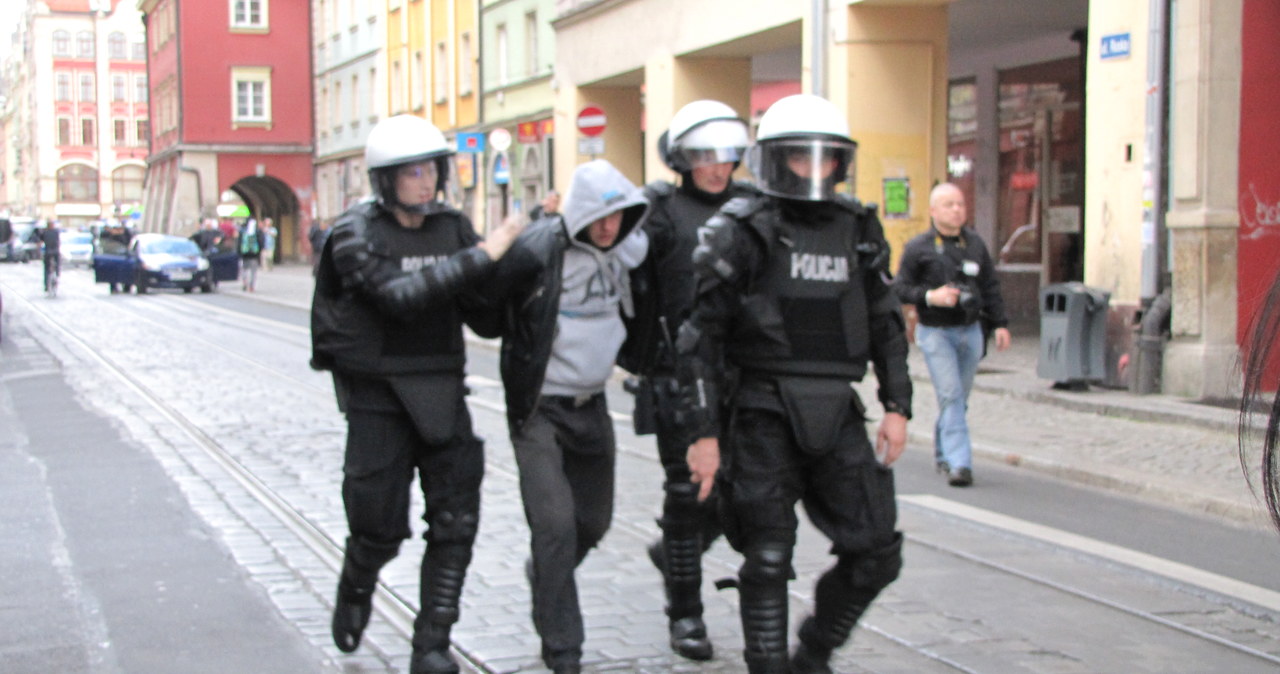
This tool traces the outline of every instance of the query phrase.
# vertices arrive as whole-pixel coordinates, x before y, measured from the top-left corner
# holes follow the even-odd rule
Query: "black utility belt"
[[[550,404],[558,405],[563,407],[580,408],[588,404],[598,397],[603,396],[604,392],[596,392],[598,393],[575,395],[576,396],[562,395],[543,395],[542,400]]]

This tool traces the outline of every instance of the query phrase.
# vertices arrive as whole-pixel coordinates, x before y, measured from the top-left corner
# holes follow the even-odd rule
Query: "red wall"
[[[1275,160],[1280,144],[1280,126],[1275,122],[1280,109],[1280,62],[1278,44],[1280,37],[1280,3],[1273,0],[1245,0],[1243,7],[1241,113],[1239,160],[1239,208],[1240,222],[1238,248],[1238,332],[1242,343],[1253,316],[1260,306],[1266,290],[1280,268],[1280,161]]]
[[[310,3],[293,0],[269,3],[269,33],[237,33],[230,30],[230,3],[224,1],[182,0],[179,18],[183,98],[182,137],[186,143],[259,143],[308,144],[312,143],[312,80],[310,60]],[[232,97],[230,75],[233,66],[271,66],[271,128],[231,128]]]

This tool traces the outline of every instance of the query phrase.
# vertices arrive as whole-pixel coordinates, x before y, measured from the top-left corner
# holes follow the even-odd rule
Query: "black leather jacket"
[[[570,245],[562,217],[557,214],[539,220],[528,226],[497,265],[493,284],[495,293],[502,301],[500,334],[503,338],[500,360],[500,369],[504,387],[509,427],[512,434],[517,434],[536,408],[554,340],[559,307],[564,251]]]

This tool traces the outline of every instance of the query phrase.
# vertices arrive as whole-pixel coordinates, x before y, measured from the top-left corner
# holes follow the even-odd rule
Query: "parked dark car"
[[[123,250],[117,242],[102,241],[101,251],[94,255],[93,264],[96,282],[118,285],[127,293],[131,287],[140,295],[153,288],[179,288],[188,293],[199,287],[204,293],[212,292],[219,281],[235,281],[238,277],[238,256],[233,253],[222,253],[206,256],[193,241],[182,237],[153,233],[144,233],[134,237],[127,248]]]
[[[33,218],[12,218],[11,223],[12,238],[7,242],[0,242],[0,257],[12,262],[26,262],[40,259],[39,244],[29,241],[36,224]]]

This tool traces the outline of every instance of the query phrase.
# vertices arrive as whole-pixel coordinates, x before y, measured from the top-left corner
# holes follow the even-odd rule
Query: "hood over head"
[[[562,213],[569,236],[576,242],[590,244],[586,231],[592,223],[619,210],[623,211],[623,219],[614,246],[623,241],[643,220],[647,214],[649,205],[640,188],[629,181],[622,173],[606,160],[598,159],[579,166],[574,172],[571,185],[565,198]]]

